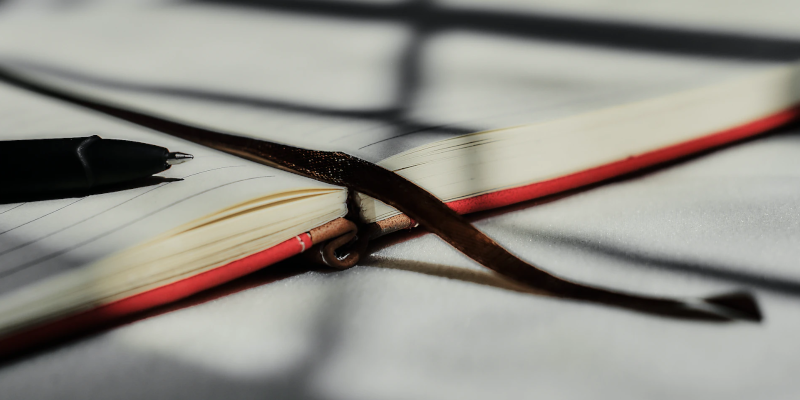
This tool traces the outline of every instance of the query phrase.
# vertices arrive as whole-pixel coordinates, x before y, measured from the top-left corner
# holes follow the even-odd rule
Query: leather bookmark
[[[762,317],[754,297],[748,292],[736,292],[713,297],[684,299],[657,297],[619,292],[574,282],[555,276],[515,256],[479,230],[433,195],[400,175],[369,162],[341,152],[316,151],[192,126],[110,104],[48,85],[12,72],[0,67],[0,81],[52,98],[88,108],[148,128],[260,163],[272,166],[323,182],[344,187],[371,196],[397,209],[478,263],[530,288],[540,294],[609,305],[649,313],[685,319],[716,321],[747,320],[760,321]],[[337,245],[352,241],[358,234],[349,229],[353,236],[345,239],[335,239]],[[335,248],[331,247],[327,257],[335,256]],[[354,265],[351,258],[346,264]]]

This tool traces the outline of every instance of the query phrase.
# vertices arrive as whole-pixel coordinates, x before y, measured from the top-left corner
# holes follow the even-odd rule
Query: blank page
[[[10,140],[89,136],[95,133],[106,139],[127,139],[162,146],[174,151],[188,152],[196,157],[190,162],[176,166],[158,175],[163,181],[131,189],[80,197],[15,204],[0,204],[0,295],[44,278],[97,261],[119,251],[139,244],[161,233],[227,207],[273,193],[300,188],[325,188],[331,186],[222,153],[68,105],[0,84],[0,140]]]
[[[78,12],[9,16],[0,25],[0,59],[96,96],[183,121],[308,148],[344,151],[374,162],[427,143],[467,133],[545,121],[722,82],[777,63],[772,61],[651,52],[546,40],[542,38],[495,34],[466,26],[427,31],[402,18],[325,17],[322,12],[279,12],[268,7],[239,9],[215,5],[177,3],[157,6],[91,7]],[[444,13],[454,4],[433,8]],[[389,6],[362,6],[374,10]]]

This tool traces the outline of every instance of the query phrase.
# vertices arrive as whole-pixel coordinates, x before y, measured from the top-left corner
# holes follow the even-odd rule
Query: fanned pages
[[[115,103],[196,125],[308,148],[341,151],[372,161],[412,180],[448,203],[555,179],[770,118],[792,109],[798,103],[798,66],[765,59],[714,58],[629,51],[471,33],[467,31],[446,31],[428,38],[423,47],[414,47],[415,36],[391,24],[366,21],[326,20],[307,15],[258,13],[204,5],[100,11],[46,19],[48,28],[31,38],[23,34],[31,21],[25,18],[7,21],[1,29],[8,33],[0,45],[6,59],[38,77]],[[371,223],[397,215],[397,211],[369,198],[361,198],[362,216]],[[110,58],[101,65],[94,61],[121,45],[147,63],[132,63]],[[254,52],[246,45],[208,48],[204,43],[232,43],[244,36],[269,48],[270,52]],[[55,35],[83,45],[67,51],[56,46]],[[111,24],[119,26],[113,43],[100,34]],[[464,208],[467,212],[503,204],[493,202]],[[173,48],[181,48],[181,59],[162,57]],[[147,32],[130,30],[132,26],[148,26]],[[208,30],[207,26],[224,26],[225,30]]]
[[[800,69],[791,54],[740,57],[733,44],[706,57],[695,42],[685,51],[654,51],[516,35],[502,29],[437,28],[433,20],[415,26],[405,5],[362,5],[371,12],[327,18],[320,13],[305,13],[297,1],[256,12],[200,2],[151,5],[111,4],[62,13],[16,13],[0,15],[0,63],[30,78],[112,104],[200,127],[309,149],[345,152],[399,173],[462,213],[497,207],[588,184],[758,134],[796,118],[800,99]],[[135,140],[193,154],[196,159],[138,186],[66,199],[0,204],[0,337],[25,337],[29,344],[66,330],[91,320],[130,313],[182,297],[298,253],[312,245],[309,232],[346,215],[346,190],[235,157],[0,84],[0,140],[88,136]],[[413,221],[369,196],[357,195],[362,219],[379,235],[415,225]],[[757,17],[746,28],[757,33],[800,34],[795,25],[759,26]],[[449,1],[447,6],[478,15],[466,1]],[[339,2],[310,2],[329,10],[337,9]],[[732,18],[713,22],[730,31]],[[356,226],[344,220],[353,235]]]
[[[106,137],[146,142],[194,153],[195,161],[164,172],[161,178],[135,188],[74,198],[0,205],[0,334],[73,312],[92,308],[193,276],[271,247],[344,215],[346,211],[344,190],[141,129],[94,115],[3,85],[0,89],[0,103],[3,107],[0,123],[7,139],[83,136],[92,132]]]

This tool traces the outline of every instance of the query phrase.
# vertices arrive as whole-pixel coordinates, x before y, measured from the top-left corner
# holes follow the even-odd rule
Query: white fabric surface
[[[727,148],[695,159],[544,202],[526,204],[471,217],[481,229],[521,256],[565,277],[643,293],[696,296],[743,288],[755,291],[766,318],[763,323],[714,324],[678,321],[602,306],[518,293],[431,235],[401,234],[375,244],[373,255],[351,270],[333,273],[307,272],[90,336],[0,364],[0,399],[263,399],[371,400],[390,399],[567,399],[598,398],[627,399],[796,399],[800,354],[795,350],[800,317],[800,128]],[[579,3],[593,13],[602,9],[610,20],[661,21],[690,27],[797,38],[797,27],[793,1],[714,3],[702,12],[692,12],[695,2],[551,1],[526,2],[507,0],[493,2],[513,11],[532,9],[568,14]],[[56,1],[5,0],[5,10],[26,13],[63,4]],[[441,5],[471,7],[472,0],[437,1]]]
[[[621,289],[673,295],[705,295],[737,288],[754,289],[767,319],[762,323],[712,324],[671,320],[608,307],[534,296],[505,289],[503,283],[431,235],[407,234],[375,245],[375,254],[351,270],[333,273],[304,273],[91,336],[5,364],[0,371],[0,398],[105,399],[237,398],[380,399],[586,398],[647,399],[796,399],[800,358],[796,350],[800,287],[800,130],[794,129],[724,149],[699,158],[539,204],[529,204],[473,217],[479,227],[516,253],[564,276]]]

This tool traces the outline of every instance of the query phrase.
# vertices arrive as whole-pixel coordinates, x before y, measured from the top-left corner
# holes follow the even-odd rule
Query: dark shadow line
[[[31,220],[25,222],[19,225],[1,232],[0,231],[0,235],[4,234],[31,223],[41,219],[47,216],[57,212],[74,204],[86,198],[86,197],[79,198],[79,199],[50,212]]]
[[[724,150],[772,137],[783,135],[800,135],[800,120],[794,120],[783,125],[762,133],[730,142],[690,154],[668,160],[620,175],[615,176],[596,182],[591,183],[575,188],[541,197],[523,201],[492,209],[474,212],[465,217],[472,223],[508,213],[551,202],[615,183],[630,181],[642,178],[679,166]]]
[[[398,64],[396,105],[395,112],[399,115],[403,115],[407,113],[418,94],[419,90],[422,85],[422,75],[420,71],[422,51],[423,47],[427,41],[431,30],[431,23],[427,18],[413,20],[411,35]],[[432,7],[431,0],[413,0],[407,5],[422,15],[425,15],[426,11]]]
[[[0,256],[27,246],[94,218],[147,194],[157,189],[162,188],[170,183],[180,181],[190,177],[212,171],[221,169],[241,167],[242,166],[229,166],[225,167],[220,167],[198,172],[179,178],[168,178],[160,176],[153,176],[129,182],[113,185],[103,186],[86,191],[72,192],[73,196],[67,195],[67,197],[86,197],[101,194],[150,186],[155,186],[150,189],[135,196],[127,199],[111,207],[66,226],[31,241],[26,242],[0,252]],[[55,196],[64,196],[65,194],[56,193]]]
[[[339,1],[303,0],[192,0],[198,3],[211,3],[227,6],[236,6],[320,16],[407,23],[412,25],[423,19],[434,30],[458,29],[528,38],[536,38],[554,41],[652,52],[709,57],[770,61],[792,61],[800,58],[800,41],[752,34],[713,32],[696,29],[646,25],[640,23],[616,21],[601,21],[577,17],[549,15],[526,12],[513,13],[479,9],[456,9],[431,6],[422,10],[416,2],[384,5]]]
[[[595,241],[577,237],[541,232],[530,230],[529,233],[537,239],[550,243],[588,250],[625,261],[660,269],[688,273],[746,285],[787,295],[800,296],[800,282],[778,277],[771,277],[764,274],[731,270],[718,266],[694,262],[671,259],[661,256],[656,257],[632,250],[599,243]]]
[[[749,286],[786,295],[800,296],[800,282],[778,277],[771,277],[764,274],[729,270],[719,266],[659,258],[625,249],[594,243],[586,239],[529,231],[532,237],[540,238],[551,243],[584,249],[641,265],[646,265],[662,269],[688,273]],[[790,134],[796,135],[800,126],[800,122],[795,122],[756,136],[649,167],[620,176],[563,192],[494,209],[479,212],[466,216],[471,223],[552,202],[616,182],[627,181],[660,172],[666,169],[743,143],[747,143],[768,137]],[[388,247],[426,235],[428,231],[422,228],[416,228],[381,237],[370,243],[369,254]]]
[[[479,131],[479,129],[467,129],[446,125],[431,126],[421,124],[408,120],[407,116],[423,85],[423,80],[421,70],[423,48],[433,30],[433,22],[427,18],[418,18],[412,21],[411,30],[411,36],[397,64],[396,94],[395,105],[386,116],[387,120],[394,128],[395,134],[360,147],[360,150],[401,137],[424,131],[438,130],[452,134],[461,135]],[[427,11],[433,8],[431,0],[412,0],[404,6],[422,16],[427,15]]]
[[[242,277],[200,292],[172,303],[86,326],[83,330],[51,339],[36,346],[9,350],[0,357],[0,368],[10,366],[36,356],[48,353],[62,346],[68,346],[100,335],[107,331],[146,319],[208,302],[260,286],[274,284],[290,278],[307,274],[333,272],[329,270],[320,270],[318,265],[313,265],[302,261],[295,257],[272,265]],[[326,300],[318,309],[315,316],[313,334],[309,339],[310,349],[290,368],[283,373],[275,386],[270,389],[271,396],[279,398],[319,400],[326,399],[314,390],[313,382],[321,365],[326,365],[335,354],[345,337],[341,327],[344,313],[348,309],[349,293],[334,286]]]
[[[32,203],[40,201],[44,201],[71,198],[79,198],[124,191],[145,187],[157,185],[166,182],[172,182],[182,180],[179,178],[167,178],[160,176],[152,176],[130,181],[93,187],[89,189],[69,190],[56,191],[37,193],[28,193],[9,195],[0,195],[0,204],[5,204],[21,202]]]
[[[688,273],[747,285],[783,294],[800,296],[800,282],[754,273],[728,270],[720,266],[702,264],[677,260],[661,259],[629,250],[592,242],[586,239],[541,233],[530,231],[532,235],[551,242],[585,249],[616,258],[663,269]],[[615,182],[620,182],[643,177],[689,161],[745,143],[749,143],[763,138],[796,133],[800,126],[800,122],[796,121],[789,124],[769,131],[762,134],[655,165],[606,180],[568,191],[491,210],[484,211],[470,215],[468,219],[471,223],[508,213],[551,202]],[[408,238],[421,236],[423,232]]]
[[[18,208],[26,204],[26,202],[23,202],[9,209],[2,212],[0,212],[0,215],[8,212]],[[2,203],[1,200],[0,203]],[[9,203],[12,204],[14,203]]]
[[[392,136],[387,137],[365,145],[358,148],[360,150],[382,143],[399,138],[421,132],[430,131],[436,131],[443,132],[454,135],[465,135],[471,133],[478,132],[481,130],[467,130],[460,128],[447,125],[421,125],[406,121],[404,122],[395,122],[397,134]]]
[[[535,294],[549,297],[547,294],[538,292],[530,288],[512,281],[493,271],[486,269],[481,271],[472,269],[428,262],[404,259],[369,256],[364,260],[360,261],[356,266],[364,268],[381,268],[405,271],[422,274],[430,276],[439,277],[512,291],[529,294]]]
[[[90,216],[51,232],[45,235],[2,251],[0,251],[0,257],[11,252],[38,242],[75,226],[97,217],[120,206],[138,198],[159,188],[163,187],[172,182],[182,180],[180,179],[172,178],[154,179],[153,183],[141,186],[140,187],[156,185],[155,186],[146,191],[135,196],[127,199],[122,202]],[[153,178],[163,178],[161,177],[150,177]]]
[[[246,165],[235,165],[233,166],[226,166],[213,168],[193,173],[182,177],[178,180],[183,180],[193,176],[199,175],[204,173],[218,170],[222,169],[235,168],[243,167]]]
[[[296,257],[274,264],[244,276],[186,297],[177,301],[87,326],[82,331],[51,339],[34,347],[14,350],[0,354],[0,368],[17,362],[26,357],[47,352],[58,346],[69,344],[92,336],[111,329],[131,324],[135,322],[208,302],[256,287],[268,284],[307,273],[316,270],[319,266],[296,262]]]
[[[132,92],[186,98],[194,100],[216,102],[265,108],[271,108],[283,111],[314,114],[333,117],[357,118],[374,120],[387,118],[395,110],[343,110],[299,104],[259,97],[228,93],[222,93],[208,90],[156,85],[142,83],[126,82],[109,78],[94,76],[85,73],[26,60],[20,60],[7,57],[3,57],[7,65],[13,66],[22,71],[26,70],[40,72],[59,77],[96,86],[122,90]]]
[[[654,257],[646,254],[595,242],[587,239],[528,230],[529,236],[543,242],[591,251],[623,261],[658,269],[686,273],[748,286],[759,289],[792,296],[800,296],[800,282],[778,277],[769,276],[759,273],[746,272],[729,270],[719,266]],[[499,277],[494,280],[489,271],[482,273],[470,270],[462,271],[445,271],[445,267],[419,262],[411,262],[419,268],[385,266],[369,258],[364,261],[370,266],[406,270],[454,279],[522,292],[531,292],[523,288],[515,288],[512,282],[506,282]],[[384,248],[429,234],[425,229],[414,229],[406,232],[400,232],[381,238],[369,247],[369,252],[373,253]],[[385,260],[379,257],[375,260]]]
[[[382,122],[395,126],[404,134],[426,131],[442,131],[458,135],[476,132],[481,129],[446,125],[433,125],[404,120],[403,115],[408,109],[407,102],[414,91],[409,87],[413,85],[405,75],[416,76],[415,81],[419,81],[418,74],[407,72],[412,66],[403,66],[404,78],[400,80],[398,97],[401,102],[397,107],[373,110],[340,110],[322,107],[304,105],[296,103],[229,93],[223,93],[207,90],[155,85],[142,83],[125,82],[109,78],[92,76],[85,73],[25,60],[20,60],[4,57],[8,64],[22,70],[34,71],[96,86],[132,92],[190,99],[202,101],[241,105],[292,112],[342,118],[350,118]],[[417,56],[408,56],[416,62]]]
[[[343,289],[340,285],[328,283],[331,287],[324,303],[317,309],[313,332],[313,340],[306,356],[292,368],[282,381],[286,390],[283,394],[289,399],[299,399],[318,400],[324,398],[314,390],[314,383],[319,374],[320,368],[333,360],[342,343],[346,342],[347,336],[343,325],[347,322],[343,322],[348,310],[352,308],[349,303],[354,302],[352,294],[348,291]],[[328,270],[328,272],[340,272]]]
[[[141,221],[178,204],[217,189],[234,184],[250,180],[272,177],[275,176],[259,176],[239,180],[227,183],[211,188],[202,191],[173,202],[156,210],[140,216],[121,225],[115,227],[100,234],[78,243],[68,248],[57,251],[41,257],[4,270],[0,270],[0,279],[1,279],[53,258],[72,251],[87,244],[95,241]],[[171,182],[167,182],[165,185],[159,186],[153,190],[164,187]]]

